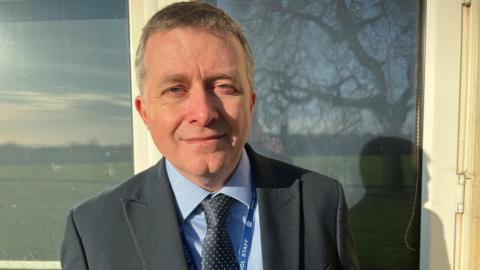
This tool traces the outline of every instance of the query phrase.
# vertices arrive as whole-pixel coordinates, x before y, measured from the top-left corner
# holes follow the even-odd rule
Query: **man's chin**
[[[189,160],[184,169],[186,173],[187,173],[194,177],[198,177],[206,179],[222,177],[228,177],[236,166],[236,159],[229,155],[227,155],[223,152],[219,151],[217,152],[209,153],[205,155],[186,157]]]
[[[198,175],[203,175],[207,176],[209,175],[216,174],[223,170],[224,167],[226,167],[226,158],[222,153],[214,152],[209,154],[197,157],[191,157],[189,164],[190,171]]]

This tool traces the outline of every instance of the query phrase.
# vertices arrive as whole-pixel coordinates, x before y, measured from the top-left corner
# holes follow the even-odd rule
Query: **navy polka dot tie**
[[[230,211],[231,206],[235,199],[223,194],[220,194],[212,198],[205,199],[201,204],[205,214],[207,225],[207,229],[202,248],[202,262],[201,264],[202,270],[234,270],[238,269],[232,245],[226,227],[226,221]]]

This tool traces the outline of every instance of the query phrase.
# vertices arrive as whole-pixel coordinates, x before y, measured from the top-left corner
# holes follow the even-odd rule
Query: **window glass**
[[[65,217],[68,209],[83,199],[118,182],[133,174],[130,95],[130,81],[127,4],[126,0],[83,1],[63,0],[24,0],[20,1],[0,1],[0,260],[58,260],[60,243],[63,237]]]
[[[413,0],[367,1],[294,0],[272,1],[265,0],[247,1],[219,0],[210,2],[224,9],[235,17],[245,28],[252,47],[255,60],[255,84],[258,97],[253,128],[250,142],[256,150],[268,156],[287,161],[338,179],[344,186],[350,208],[351,221],[362,269],[418,269],[418,248],[419,206],[415,199],[418,195],[418,180],[417,119],[417,76],[418,64],[417,53],[419,41],[418,25],[419,3]]]

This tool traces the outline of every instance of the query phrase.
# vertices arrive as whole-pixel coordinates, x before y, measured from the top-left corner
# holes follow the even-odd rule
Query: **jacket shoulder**
[[[121,210],[120,203],[123,198],[128,198],[140,188],[149,180],[158,178],[158,170],[160,170],[160,163],[153,166],[110,188],[84,200],[74,206],[71,211],[74,218],[77,218],[85,216],[95,216],[95,214],[103,216],[108,212],[117,210]]]

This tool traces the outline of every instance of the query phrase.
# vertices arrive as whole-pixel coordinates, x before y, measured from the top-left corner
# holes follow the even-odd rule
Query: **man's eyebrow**
[[[184,83],[189,81],[189,77],[187,74],[179,73],[173,73],[171,74],[167,74],[165,75],[159,80],[158,85],[161,86],[166,84],[177,83]],[[206,83],[211,83],[217,80],[221,80],[223,79],[233,81],[231,82],[236,83],[240,80],[239,79],[235,72],[229,73],[231,72],[221,72],[223,73],[218,73],[209,75],[206,79]]]
[[[219,80],[223,79],[230,80],[234,82],[238,81],[237,75],[236,77],[234,72],[233,74],[230,73],[217,73],[219,74],[214,74],[210,76],[209,76],[207,80],[210,81]]]
[[[184,82],[188,80],[188,76],[184,74],[180,73],[176,73],[172,74],[168,74],[164,76],[161,78],[160,83],[160,84],[176,82]]]

